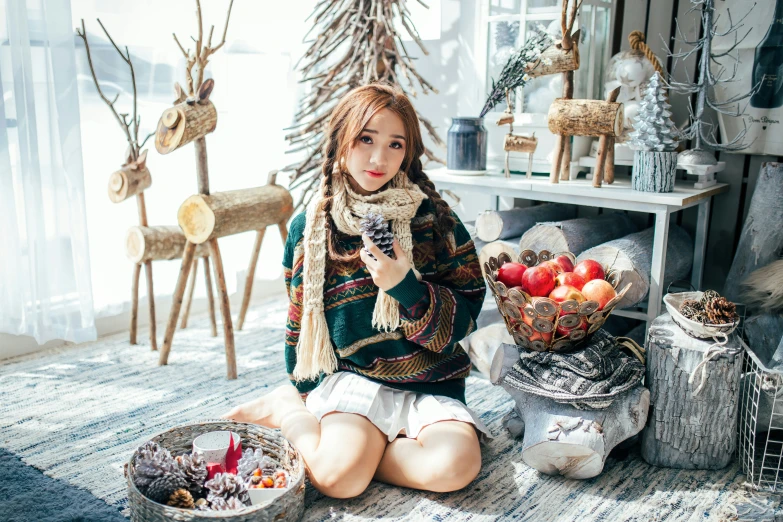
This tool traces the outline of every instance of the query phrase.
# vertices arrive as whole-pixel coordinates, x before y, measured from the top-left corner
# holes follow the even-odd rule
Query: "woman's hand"
[[[382,290],[386,291],[394,287],[402,281],[412,267],[396,238],[393,243],[393,249],[396,259],[392,259],[383,253],[372,241],[368,236],[363,234],[362,239],[366,248],[361,250],[360,257],[365,264],[375,284]],[[374,260],[367,252],[367,250],[376,258]]]

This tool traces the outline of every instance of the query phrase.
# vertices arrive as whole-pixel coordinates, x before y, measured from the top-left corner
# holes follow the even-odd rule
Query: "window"
[[[493,78],[497,77],[511,54],[523,44],[531,33],[541,26],[556,38],[561,38],[561,0],[482,0],[481,15],[478,20],[477,57],[477,71],[484,71],[483,88],[484,97],[490,92]],[[604,97],[603,86],[604,69],[610,57],[616,0],[583,0],[574,29],[581,29],[579,48],[580,56],[580,67],[575,73],[574,98],[600,99]],[[516,116],[515,133],[535,133],[539,140],[539,147],[534,159],[534,169],[538,172],[548,171],[549,165],[543,151],[550,152],[555,137],[548,131],[547,112],[553,100],[562,95],[562,80],[560,74],[535,78],[523,89],[518,89],[512,99]],[[507,132],[508,127],[499,128],[494,124],[500,112],[507,108],[504,101],[485,117],[485,126],[490,134],[489,164],[496,164],[503,160],[502,139],[498,136]],[[583,144],[574,143],[574,158],[587,153],[589,139]],[[521,171],[525,169],[527,160],[515,159],[512,153],[511,169]]]

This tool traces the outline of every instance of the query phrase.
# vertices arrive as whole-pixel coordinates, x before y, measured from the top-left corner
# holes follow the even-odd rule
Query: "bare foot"
[[[270,428],[280,428],[281,420],[286,413],[300,409],[306,409],[300,397],[298,390],[291,384],[284,384],[271,392],[259,398],[237,406],[221,417],[239,422],[258,424]]]

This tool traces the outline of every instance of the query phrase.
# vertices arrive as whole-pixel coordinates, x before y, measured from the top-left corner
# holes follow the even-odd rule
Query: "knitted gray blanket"
[[[621,394],[633,388],[640,383],[644,375],[645,367],[639,360],[620,351],[615,338],[602,329],[598,329],[587,342],[587,346],[569,353],[539,352],[523,350],[518,361],[505,377],[505,382],[511,386],[525,392],[553,399],[557,402],[570,404],[578,409],[602,409],[607,407]]]

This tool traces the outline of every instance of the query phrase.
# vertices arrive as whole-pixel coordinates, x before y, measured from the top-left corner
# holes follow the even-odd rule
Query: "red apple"
[[[571,260],[568,256],[562,255],[557,257],[553,260],[557,264],[562,268],[562,272],[573,272],[574,266]]]
[[[559,324],[556,329],[558,336],[560,337],[569,335],[571,331],[578,329],[585,329],[587,326],[586,318],[582,317],[577,325],[569,328]]]
[[[596,279],[587,282],[582,289],[582,293],[588,300],[592,300],[598,302],[599,306],[598,310],[602,310],[606,304],[609,301],[616,296],[616,292],[610,283],[602,279]]]
[[[539,332],[535,330],[533,334],[529,337],[529,341],[532,342],[537,340],[541,340],[546,343],[548,343],[551,341],[553,334],[552,332],[546,333]]]
[[[528,293],[533,296],[544,297],[548,296],[555,286],[554,280],[556,275],[553,269],[547,266],[538,265],[527,269],[522,276],[522,286],[527,289]]]
[[[538,266],[544,266],[554,271],[556,275],[564,272],[562,266],[557,263],[553,260],[549,260],[551,261],[546,261],[539,264]]]
[[[568,285],[559,285],[549,294],[549,298],[558,303],[561,303],[568,300],[575,300],[580,303],[586,300],[584,296],[580,291],[573,287]]]
[[[512,262],[508,262],[499,267],[497,277],[497,279],[509,288],[519,286],[521,285],[521,280],[523,275],[527,269],[527,266],[521,263]]]
[[[587,259],[580,262],[574,267],[573,272],[583,278],[585,282],[598,279],[603,280],[605,276],[604,270],[601,264],[594,260]]]
[[[565,272],[556,276],[555,283],[556,287],[564,285],[571,286],[577,290],[581,290],[585,283],[584,279],[580,276],[572,272]]]

